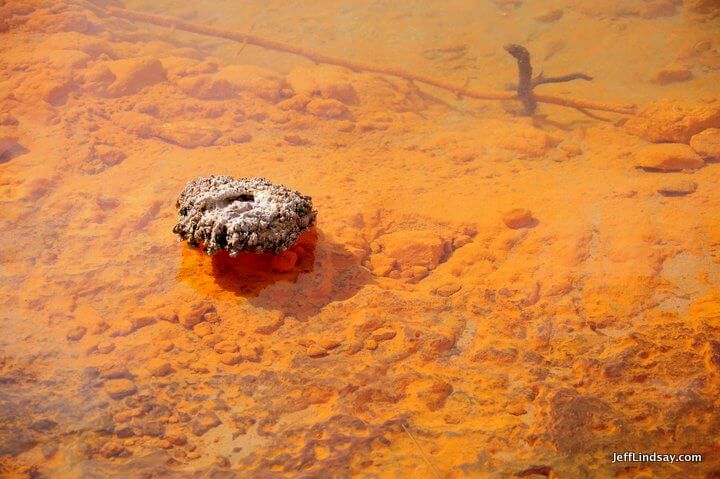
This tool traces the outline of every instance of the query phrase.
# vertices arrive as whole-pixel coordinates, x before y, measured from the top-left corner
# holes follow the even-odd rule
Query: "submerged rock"
[[[201,247],[204,252],[213,254],[226,249],[232,257],[241,252],[278,254],[297,242],[301,234],[314,226],[317,213],[313,208],[311,198],[262,178],[243,178],[237,179],[227,176],[212,176],[193,179],[186,186],[177,200],[178,221],[173,230],[181,240],[187,240],[190,247]]]
[[[213,145],[217,139],[221,136],[221,132],[216,129],[204,125],[198,122],[190,121],[185,122],[167,123],[156,126],[153,131],[155,136],[167,142],[176,144],[182,147],[189,149],[199,147],[205,147]]]
[[[402,230],[381,235],[372,245],[373,253],[369,259],[369,264],[377,276],[391,276],[392,271],[397,269],[401,275],[404,271],[407,277],[424,276],[430,271],[436,268],[451,251],[451,244],[435,232],[430,230]],[[417,267],[423,268],[416,273],[412,271]]]
[[[692,170],[700,168],[704,166],[704,161],[690,146],[678,143],[663,143],[661,144],[652,144],[645,147],[638,151],[636,155],[637,166],[644,169],[654,171],[673,171]]]
[[[625,123],[626,130],[630,133],[647,139],[652,142],[674,142],[687,143],[692,136],[708,128],[715,128],[720,127],[720,102],[715,102],[704,104],[696,104],[665,100],[650,103]]]
[[[657,71],[653,76],[652,80],[656,83],[662,85],[690,80],[693,76],[692,71],[688,68],[682,65],[670,65]]]
[[[136,387],[133,381],[125,378],[118,378],[114,379],[109,379],[105,384],[105,391],[112,399],[121,399],[127,396],[135,394],[137,391]]]
[[[720,129],[716,128],[709,128],[693,136],[690,140],[690,146],[702,157],[715,161],[720,160]]]
[[[503,221],[508,228],[515,229],[525,228],[533,226],[535,220],[531,212],[526,209],[518,208],[506,212],[503,216]]]
[[[166,80],[166,72],[160,61],[154,58],[129,58],[108,62],[107,65],[114,77],[114,81],[106,88],[106,95],[113,97],[117,97],[134,94],[147,87]]]
[[[691,194],[696,191],[697,187],[696,183],[689,180],[681,179],[676,179],[665,184],[658,188],[659,193],[664,196],[683,196]]]

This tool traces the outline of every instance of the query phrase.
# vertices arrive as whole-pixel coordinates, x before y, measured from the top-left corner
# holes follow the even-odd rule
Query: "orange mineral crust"
[[[337,2],[126,0],[0,1],[0,393],[0,478],[247,478],[251,479],[408,478],[711,478],[720,475],[720,11],[718,2],[689,0]],[[210,176],[261,177],[312,197],[318,223],[280,254],[203,252],[175,239],[176,197],[190,179]],[[197,33],[112,14],[114,6],[213,27],[199,33],[237,31],[363,65],[381,65],[413,74],[405,77],[327,64],[253,43]],[[537,85],[537,107],[530,117],[516,98],[517,61],[502,48],[510,43],[528,48],[536,76],[582,73],[591,80]],[[611,462],[615,452],[703,454],[702,463]],[[638,106],[614,111],[575,109],[556,99]],[[491,99],[462,95],[463,91],[501,92]]]

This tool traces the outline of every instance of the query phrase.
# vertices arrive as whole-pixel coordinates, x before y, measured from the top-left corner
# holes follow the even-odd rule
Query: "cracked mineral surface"
[[[184,188],[177,201],[178,221],[173,230],[181,240],[187,240],[190,247],[201,247],[203,252],[210,254],[226,249],[233,258],[240,252],[258,253],[280,253],[296,243],[302,234],[314,226],[317,213],[313,208],[311,198],[262,178],[244,178],[236,179],[226,176],[212,176],[193,179]]]

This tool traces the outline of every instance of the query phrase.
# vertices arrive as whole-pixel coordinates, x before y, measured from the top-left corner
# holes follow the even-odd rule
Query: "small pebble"
[[[662,85],[685,81],[692,79],[693,75],[691,71],[687,67],[678,65],[671,65],[656,72],[653,76],[653,81],[658,84]]]
[[[115,208],[120,204],[118,199],[106,196],[101,194],[96,199],[96,204],[103,210],[109,210]]]
[[[210,334],[213,332],[211,323],[206,322],[202,322],[197,324],[193,327],[193,333],[202,338]]]
[[[111,352],[116,348],[115,343],[109,341],[105,341],[100,343],[97,345],[97,352],[101,354],[107,354]]]
[[[527,411],[523,405],[518,403],[514,403],[507,406],[506,411],[510,414],[515,416],[519,416],[523,415],[527,413]]]
[[[720,129],[716,128],[709,128],[693,136],[690,140],[690,145],[696,153],[702,157],[711,160],[716,161],[720,160]]]
[[[192,433],[197,436],[201,436],[211,429],[221,424],[221,421],[215,413],[211,411],[205,411],[200,413],[194,418],[190,424],[190,428]]]
[[[379,341],[383,341],[392,339],[397,335],[396,331],[390,328],[384,327],[386,328],[381,328],[374,331],[371,336],[372,340]]]
[[[87,328],[83,326],[77,326],[69,331],[67,334],[67,339],[71,341],[77,341],[81,339],[86,333],[87,332]]]
[[[172,432],[165,435],[166,440],[172,444],[177,446],[181,446],[187,443],[187,437],[183,434],[179,432]]]
[[[545,23],[552,23],[557,21],[561,19],[564,14],[563,10],[557,9],[553,9],[535,17],[537,21]]]
[[[169,449],[173,446],[172,445],[169,440],[161,439],[157,442],[158,447],[162,448],[163,449]]]
[[[231,133],[229,136],[230,141],[234,143],[244,143],[249,142],[252,140],[252,136],[250,133],[242,131],[238,131]]]
[[[137,415],[137,411],[133,409],[129,410],[117,412],[113,417],[115,423],[124,423],[129,421]]]
[[[242,356],[238,353],[227,352],[220,354],[219,358],[222,363],[228,365],[233,365],[239,363],[242,358]]]
[[[318,345],[314,344],[309,346],[307,350],[307,354],[309,357],[316,358],[322,357],[327,355],[328,354],[326,350],[322,347]]]
[[[318,341],[319,346],[327,350],[329,350],[337,348],[341,343],[341,342],[336,339],[332,338],[323,338]]]
[[[101,334],[106,331],[110,328],[110,324],[105,321],[99,321],[93,328],[90,334],[97,335]]]
[[[219,354],[228,353],[232,353],[237,352],[239,348],[236,342],[225,340],[219,342],[215,344],[214,348],[215,352]]]
[[[154,316],[139,316],[133,318],[130,320],[136,330],[158,322]]]
[[[665,184],[658,189],[658,192],[664,196],[684,196],[692,193],[696,191],[697,187],[696,183],[689,180],[678,179],[680,180],[671,181]]]
[[[302,146],[310,144],[310,141],[306,138],[297,135],[289,134],[284,135],[284,141],[289,144],[295,146]]]
[[[464,234],[462,234],[453,239],[453,248],[456,249],[466,245],[472,242],[472,237],[468,235]]]
[[[169,375],[172,371],[172,368],[169,362],[159,358],[153,358],[147,363],[147,367],[149,371],[152,375],[157,377]]]
[[[106,458],[110,458],[115,457],[119,455],[124,451],[124,447],[119,443],[115,441],[108,441],[101,447],[99,451],[102,456]]]
[[[335,123],[338,131],[345,132],[352,132],[355,127],[355,123],[349,120],[341,120]]]
[[[506,212],[503,216],[503,221],[508,228],[515,229],[525,228],[529,227],[533,224],[534,220],[532,214],[529,210],[525,209],[518,208]]]
[[[135,384],[131,380],[124,378],[117,379],[111,379],[105,382],[105,390],[110,397],[114,399],[119,399],[136,393],[137,390]]]
[[[255,332],[259,334],[267,335],[271,334],[279,329],[283,325],[285,321],[285,316],[281,313],[277,312],[266,316],[261,317],[256,320]]]
[[[463,287],[459,284],[448,283],[437,288],[435,293],[439,296],[444,297],[449,297],[459,291]]]
[[[100,374],[100,377],[104,379],[113,379],[127,377],[131,375],[125,366],[113,366],[103,370]]]
[[[119,322],[109,335],[112,337],[124,337],[129,335],[137,329],[135,325],[132,321],[128,320],[124,320]]]
[[[369,339],[364,342],[364,347],[369,350],[376,350],[378,346],[378,342],[373,339]]]
[[[184,327],[188,329],[192,329],[196,325],[205,320],[206,315],[215,310],[214,306],[211,303],[203,301],[198,301],[183,308],[183,310],[178,318],[179,323]]]

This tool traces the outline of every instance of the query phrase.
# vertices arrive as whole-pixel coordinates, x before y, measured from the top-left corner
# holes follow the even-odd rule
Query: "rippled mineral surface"
[[[480,102],[406,80],[318,64],[296,56],[105,15],[108,1],[0,0],[0,478],[508,478],[712,478],[720,476],[720,9],[714,0],[313,1],[309,2],[126,0],[126,8],[247,32],[337,56],[398,67],[472,88],[502,90],[517,81],[516,64],[502,46],[512,42],[528,47],[536,70],[550,76],[583,71],[595,80],[542,85],[537,92],[598,101],[639,104],[637,115],[600,114],[606,121],[542,103],[534,117],[521,116],[518,102]],[[266,178],[313,197],[319,223],[283,256],[204,254],[175,241],[175,199],[189,179],[212,175]],[[703,454],[702,463],[612,462],[613,453]]]

